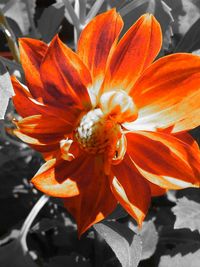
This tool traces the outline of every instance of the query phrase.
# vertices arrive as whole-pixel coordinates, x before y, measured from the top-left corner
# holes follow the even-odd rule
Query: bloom
[[[200,186],[200,155],[198,146],[192,138],[186,131],[199,126],[200,104],[200,57],[188,54],[175,54],[161,58],[152,63],[156,57],[161,47],[162,39],[161,30],[159,24],[153,16],[148,14],[143,15],[125,34],[118,43],[118,39],[123,26],[123,22],[119,14],[113,9],[96,17],[84,28],[79,40],[77,54],[63,44],[57,35],[48,46],[40,41],[26,38],[20,39],[20,52],[28,89],[12,77],[12,81],[16,94],[13,99],[17,112],[24,118],[16,123],[17,127],[15,134],[24,141],[43,154],[46,161],[33,178],[32,183],[40,190],[49,195],[63,198],[65,206],[69,210],[76,220],[80,235],[93,224],[103,219],[114,210],[118,202],[133,216],[140,226],[147,212],[151,197],[165,193],[169,189],[177,189]]]

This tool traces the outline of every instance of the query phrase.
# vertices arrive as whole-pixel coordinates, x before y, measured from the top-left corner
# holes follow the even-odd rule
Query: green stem
[[[37,215],[45,204],[46,204],[49,199],[49,197],[50,196],[44,195],[40,197],[40,198],[34,206],[29,214],[26,219],[20,231],[20,234],[19,239],[21,244],[24,249],[24,251],[28,251],[27,245],[26,242],[26,238],[29,230],[33,222]]]

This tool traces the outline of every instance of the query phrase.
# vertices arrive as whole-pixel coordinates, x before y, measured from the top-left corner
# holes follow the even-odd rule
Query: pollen
[[[80,123],[75,132],[75,137],[78,142],[80,146],[83,150],[92,154],[100,154],[108,151],[112,152],[115,146],[117,142],[121,136],[121,129],[120,125],[113,121],[108,119],[105,115],[100,108],[90,111],[82,117]]]

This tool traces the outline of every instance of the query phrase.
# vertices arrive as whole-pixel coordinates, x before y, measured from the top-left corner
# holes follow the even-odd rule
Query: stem
[[[75,0],[75,4],[74,9],[76,14],[79,19],[81,24],[84,24],[85,22],[86,12],[86,8],[87,0]]]
[[[16,61],[16,62],[20,63],[19,49],[18,48],[15,36],[6,19],[4,15],[0,9],[0,27],[4,33],[6,37],[10,51],[11,51],[13,57]]]
[[[104,2],[104,0],[99,0],[95,2],[88,14],[86,18],[85,24],[86,24],[94,17],[95,17],[101,7]]]
[[[44,195],[40,197],[40,198],[36,203],[30,212],[25,221],[20,231],[20,235],[19,239],[21,244],[24,249],[24,251],[28,251],[27,245],[26,242],[26,238],[29,230],[35,218],[42,208],[47,202],[49,200],[49,196],[45,195]]]
[[[73,24],[77,31],[80,30],[81,26],[80,22],[70,2],[68,1],[70,0],[63,0],[63,2],[70,18]]]

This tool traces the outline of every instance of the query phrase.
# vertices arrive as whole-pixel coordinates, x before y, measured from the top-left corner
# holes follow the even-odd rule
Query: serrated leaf
[[[173,213],[176,215],[176,220],[174,226],[175,229],[185,228],[189,228],[191,231],[198,230],[200,233],[200,203],[190,200],[185,197],[179,199],[176,206],[172,208]]]
[[[171,266],[176,267],[198,267],[200,262],[200,252],[199,245],[192,246],[188,246],[182,245],[181,246],[177,246],[177,248],[176,249],[171,251],[170,255],[166,255],[161,257],[159,265],[159,267],[167,267]]]
[[[42,39],[47,43],[51,41],[51,40],[55,35],[56,34],[61,23],[64,18],[64,15],[65,9],[64,5],[60,3],[55,3],[57,4],[54,4],[45,9],[38,22],[38,29],[42,36]]]
[[[13,88],[11,82],[9,74],[6,68],[0,60],[0,119],[4,119],[4,118],[9,101],[10,97],[12,97],[14,94]]]
[[[142,252],[141,238],[133,232],[133,231],[121,224],[116,222],[103,222],[105,223],[100,223],[95,225],[94,227],[97,232],[102,236],[114,252],[122,265],[122,267],[137,267],[140,261]]]

